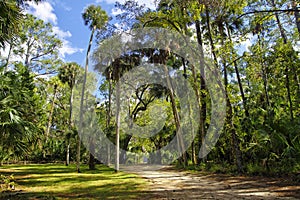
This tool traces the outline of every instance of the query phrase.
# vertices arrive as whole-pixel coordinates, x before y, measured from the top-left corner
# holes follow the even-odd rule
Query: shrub
[[[12,190],[16,189],[15,188],[14,176],[12,175],[7,176],[3,175],[0,175],[0,185],[1,191]]]

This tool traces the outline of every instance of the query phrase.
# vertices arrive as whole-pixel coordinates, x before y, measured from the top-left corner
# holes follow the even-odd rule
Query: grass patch
[[[2,191],[0,194],[0,199],[8,199],[12,200],[15,199],[51,199],[135,199],[139,197],[146,186],[146,182],[144,179],[140,178],[135,175],[121,172],[115,174],[114,170],[102,165],[97,166],[96,170],[90,171],[86,166],[82,166],[82,173],[77,174],[75,165],[66,166],[57,164],[38,164],[34,165],[12,165],[0,167],[0,174],[7,175],[13,174],[15,179],[15,191]]]

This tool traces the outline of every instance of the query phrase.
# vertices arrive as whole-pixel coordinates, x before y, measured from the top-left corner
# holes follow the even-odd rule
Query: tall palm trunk
[[[107,113],[106,128],[108,131],[110,126],[111,112],[111,96],[112,90],[111,75],[111,71],[108,71],[109,74],[108,75],[109,86],[108,97],[109,97]],[[109,167],[110,163],[111,155],[110,149],[111,149],[109,142],[107,145],[107,164]]]
[[[48,122],[45,135],[46,137],[46,143],[47,143],[50,131],[50,127],[51,129],[53,115],[55,102],[56,98],[57,90],[58,87],[57,84],[54,84],[54,90],[53,97],[51,105],[50,112],[48,118]]]
[[[80,152],[81,146],[80,135],[83,134],[83,114],[84,104],[83,106],[84,101],[84,97],[86,84],[88,69],[90,52],[93,40],[93,38],[96,28],[96,26],[94,26],[92,30],[91,34],[87,51],[86,57],[85,70],[83,83],[81,96],[80,109],[80,125],[79,129],[80,133],[78,134],[77,141],[77,149],[76,166],[77,172],[80,173]]]
[[[73,123],[72,119],[73,105],[73,98],[74,94],[73,87],[71,88],[71,92],[69,100],[69,106],[70,104],[69,113],[69,130],[73,132]],[[66,160],[66,166],[68,166],[70,162],[70,139],[71,135],[69,135],[67,141],[67,149],[66,153],[67,151]]]
[[[199,97],[199,93],[197,88],[196,91],[196,95],[200,109],[200,128],[199,147],[199,153],[200,151],[201,145],[203,142],[205,138],[206,132],[205,124],[206,118],[206,94],[207,90],[204,78],[205,74],[204,67],[205,67],[204,56],[203,42],[200,24],[200,22],[201,21],[197,20],[195,22],[196,29],[197,41],[199,45],[200,51],[200,72],[201,76],[200,79],[200,89],[201,97]],[[195,83],[197,83],[197,78],[195,73],[193,69],[194,84]],[[202,160],[205,162],[206,162],[206,158],[205,156]],[[196,85],[197,87],[198,89],[198,85]],[[200,139],[201,137],[201,141],[200,143]]]
[[[67,141],[67,145],[66,149],[67,147],[66,152],[66,166],[69,166],[70,162],[70,139],[68,136]]]
[[[115,143],[116,141],[115,152],[115,171],[117,172],[119,171],[120,155],[120,86],[118,83],[116,86],[116,138]],[[115,66],[117,67],[116,70],[116,82],[118,82],[120,77],[119,66]]]

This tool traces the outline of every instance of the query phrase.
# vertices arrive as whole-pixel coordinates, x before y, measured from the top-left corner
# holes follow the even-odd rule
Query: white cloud
[[[125,11],[121,11],[123,10],[117,8],[113,8],[112,11],[112,13],[111,14],[115,16],[123,13]]]
[[[68,31],[64,31],[59,28],[60,27],[54,26],[53,29],[52,28],[54,34],[55,34],[61,39],[68,37],[70,37],[73,35]]]
[[[155,5],[156,0],[135,0],[137,1],[139,5],[141,5],[145,4],[146,6],[147,7],[151,9],[155,9],[156,7],[156,3]],[[124,3],[126,1],[124,0],[96,0],[96,3],[106,2],[108,4],[114,4],[116,2]]]
[[[44,21],[52,23],[54,25],[52,29],[54,34],[56,34],[58,38],[62,41],[62,46],[59,50],[60,56],[65,59],[65,55],[71,55],[78,52],[82,52],[83,50],[84,49],[77,48],[72,46],[71,42],[66,39],[72,37],[72,35],[70,31],[66,31],[62,30],[59,26],[55,26],[58,24],[56,14],[54,13],[54,9],[52,5],[54,5],[58,2],[50,0],[49,2],[44,2],[44,1],[37,4],[30,2],[29,3],[29,8],[27,11],[27,13],[31,14]],[[66,8],[64,8],[68,10],[70,9]],[[60,5],[63,6],[64,4]]]
[[[121,29],[122,27],[122,25],[118,23],[115,23],[114,25],[117,29]]]
[[[57,17],[53,12],[54,10],[52,6],[49,2],[44,2],[44,1],[37,4],[36,4],[32,2],[28,2],[29,6],[30,6],[27,12],[46,22],[50,22],[56,25],[57,23]]]
[[[73,47],[72,46],[71,44],[66,38],[72,37],[72,34],[68,31],[64,31],[59,28],[60,27],[54,26],[53,29],[53,33],[57,35],[60,40],[61,40],[63,44],[61,48],[59,50],[60,54],[62,58],[65,58],[65,55],[71,55],[78,52],[82,52],[84,50],[82,49],[81,49]]]
[[[83,52],[84,49],[73,47],[72,47],[71,43],[67,40],[63,39],[62,42],[63,42],[63,46],[60,48],[59,52],[62,58],[65,58],[65,55],[71,55],[78,52]]]

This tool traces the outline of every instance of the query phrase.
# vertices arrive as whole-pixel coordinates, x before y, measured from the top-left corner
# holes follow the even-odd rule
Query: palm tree
[[[69,158],[70,140],[71,134],[70,134],[73,130],[72,112],[73,110],[73,90],[77,79],[77,75],[78,75],[80,70],[80,66],[76,63],[72,62],[73,63],[68,63],[59,69],[59,78],[63,83],[67,83],[70,89],[71,95],[70,93],[69,103],[70,107],[69,108],[69,120],[68,118],[69,130],[70,131],[67,135],[67,145],[66,164],[68,167],[69,163]]]
[[[30,145],[34,141],[36,141],[37,136],[40,131],[37,122],[43,118],[42,106],[35,96],[35,92],[38,88],[35,87],[33,77],[25,66],[21,64],[15,66],[15,71],[3,72],[3,69],[0,69],[0,145],[0,164],[4,159],[12,157],[19,158],[26,155],[29,151]],[[37,117],[34,113],[38,113],[41,115]]]
[[[57,94],[58,94],[61,87],[62,87],[62,83],[59,78],[60,77],[54,76],[56,77],[51,78],[47,84],[50,90],[50,88],[52,89],[53,87],[53,93],[51,97],[52,97],[50,101],[51,102],[50,107],[48,118],[48,121],[46,126],[45,135],[44,148],[43,152],[43,156],[45,159],[47,149],[46,148],[49,141],[51,127],[53,123],[53,115],[55,108],[57,98]]]
[[[86,82],[88,70],[90,52],[93,40],[94,35],[96,31],[101,29],[105,26],[108,21],[109,18],[107,14],[100,6],[90,5],[91,6],[87,7],[82,15],[85,25],[88,25],[91,32],[90,38],[87,50],[85,68],[84,78],[83,83],[81,96],[80,111],[80,131],[79,129],[80,132],[82,128],[83,114],[83,105]],[[80,172],[80,140],[78,140],[77,149],[77,162],[76,167],[78,172]]]
[[[48,141],[50,130],[52,123],[53,114],[55,105],[55,103],[57,96],[58,91],[61,86],[61,82],[59,78],[57,77],[53,77],[55,78],[50,79],[49,83],[48,81],[49,87],[53,87],[53,95],[50,108],[50,112],[48,118],[48,123],[47,125],[45,134],[46,138],[46,142]]]

